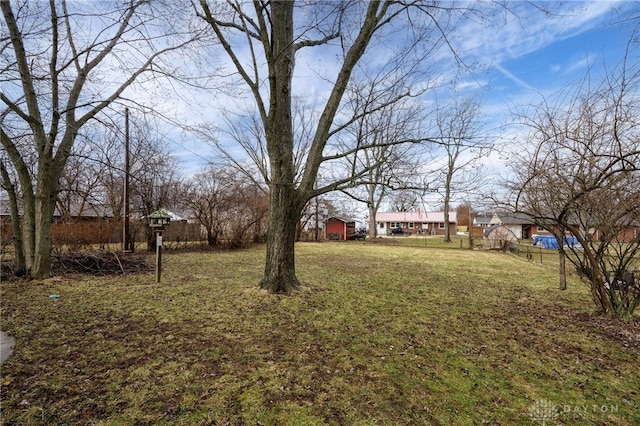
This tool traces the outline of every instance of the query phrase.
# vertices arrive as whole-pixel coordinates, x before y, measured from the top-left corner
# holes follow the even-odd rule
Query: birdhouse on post
[[[169,226],[171,217],[169,214],[161,210],[158,210],[148,215],[149,226],[157,231],[162,230],[167,226]]]

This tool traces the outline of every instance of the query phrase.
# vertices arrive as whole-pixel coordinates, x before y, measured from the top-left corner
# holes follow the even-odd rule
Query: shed
[[[501,212],[499,213],[495,213],[491,219],[489,225],[501,225],[509,229],[514,234],[517,239],[527,239],[531,237],[532,233],[537,232],[538,228],[533,222],[530,216],[522,213],[515,213]]]
[[[347,240],[349,235],[355,234],[356,230],[356,221],[352,219],[341,217],[334,217],[336,216],[327,218],[325,226],[325,239],[332,240]]]
[[[486,249],[503,249],[510,245],[514,245],[518,243],[518,238],[512,230],[505,226],[497,224],[493,224],[483,232],[483,247]]]

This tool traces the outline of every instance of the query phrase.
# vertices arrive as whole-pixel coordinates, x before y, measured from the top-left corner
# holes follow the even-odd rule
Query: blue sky
[[[640,22],[640,3],[628,1],[611,2],[599,1],[538,2],[538,5],[553,10],[553,14],[543,14],[526,2],[512,1],[507,3],[512,12],[498,13],[491,24],[471,20],[461,22],[457,31],[450,36],[451,44],[462,56],[466,63],[478,63],[485,69],[464,76],[458,81],[456,93],[478,96],[482,99],[487,120],[493,129],[509,120],[509,111],[515,105],[539,101],[542,96],[549,97],[585,77],[587,70],[591,68],[591,76],[598,78],[605,66],[614,67],[620,62],[633,27],[633,22],[620,23],[631,17],[635,17],[635,22]],[[183,161],[185,175],[197,171],[213,154],[210,148],[188,137],[184,142],[174,145],[175,151]],[[305,56],[297,59],[295,74],[305,76],[315,74],[304,69],[305,64],[325,68],[329,73],[338,66],[329,59],[320,60],[315,58],[309,62]],[[209,94],[197,94],[200,99],[208,99],[218,107],[223,106],[234,108],[234,101],[219,95]],[[201,110],[192,113],[202,113],[201,117],[219,117],[219,112]],[[442,60],[442,70],[455,66]],[[327,86],[326,82],[320,82],[319,90]]]
[[[558,17],[552,16],[533,15],[536,22],[529,27],[525,24],[516,30],[512,28],[496,28],[492,38],[502,40],[504,46],[491,42],[486,52],[479,46],[480,53],[473,56],[495,57],[490,71],[477,77],[487,84],[483,98],[490,104],[507,108],[511,105],[551,96],[556,93],[583,80],[589,71],[592,78],[598,79],[602,77],[605,67],[612,68],[618,65],[622,58],[633,27],[631,22],[621,23],[621,18],[635,16],[638,24],[640,17],[640,3],[627,1],[619,2],[598,1],[584,2],[566,2],[566,7],[573,9]],[[490,36],[486,34],[478,33],[477,38]],[[541,4],[554,5],[550,1]]]
[[[489,76],[493,89],[506,93],[512,90],[534,90],[543,92],[561,87],[567,83],[572,83],[584,77],[589,67],[593,67],[597,75],[601,71],[604,63],[614,67],[621,59],[629,36],[629,28],[608,24],[608,13],[594,18],[594,23],[599,22],[594,28],[587,28],[582,32],[578,32],[570,35],[558,34],[556,39],[549,40],[547,44],[540,45],[536,50],[517,57],[505,58]]]
[[[587,76],[594,81],[600,81],[607,69],[612,69],[620,65],[635,25],[640,25],[640,2],[613,2],[603,1],[579,2],[571,1],[560,5],[554,2],[542,2],[541,4],[565,9],[556,9],[558,16],[548,16],[537,13],[524,2],[513,2],[520,10],[522,20],[512,20],[488,29],[472,24],[462,32],[460,46],[470,46],[466,57],[489,67],[463,79],[461,94],[479,96],[482,100],[488,132],[506,152],[496,153],[484,161],[488,174],[505,176],[504,162],[508,160],[510,150],[519,149],[522,127],[507,125],[512,119],[512,111],[519,106],[530,104],[539,104],[544,98],[555,105],[557,95],[569,93]],[[635,51],[630,60],[637,65],[640,55]]]

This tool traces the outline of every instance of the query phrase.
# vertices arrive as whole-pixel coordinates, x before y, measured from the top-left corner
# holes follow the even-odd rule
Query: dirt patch
[[[617,342],[628,348],[636,354],[640,355],[640,318],[634,317],[628,322],[618,319],[595,314],[581,313],[575,313],[572,316],[576,323],[582,324],[586,330],[592,330],[591,332],[597,331],[601,336],[610,341]]]
[[[596,339],[602,339],[619,344],[640,357],[640,318],[636,315],[628,322],[617,318],[613,318],[595,313],[581,312],[568,310],[561,306],[550,305],[540,306],[533,304],[515,303],[504,304],[502,314],[498,315],[507,323],[515,321],[521,324],[523,323],[522,317],[526,317],[525,323],[529,324],[528,329],[518,328],[514,337],[523,341],[525,345],[532,344],[526,340],[539,335],[534,330],[543,329],[561,333],[569,328],[577,328]],[[513,318],[521,318],[518,320],[513,320]]]

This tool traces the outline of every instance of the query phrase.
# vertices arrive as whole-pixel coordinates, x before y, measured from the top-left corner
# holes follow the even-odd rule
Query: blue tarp
[[[533,246],[543,247],[549,249],[558,249],[558,244],[556,238],[552,236],[533,236]],[[575,247],[581,247],[576,237],[572,236],[565,236],[563,242],[564,246]]]

